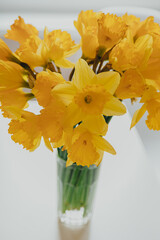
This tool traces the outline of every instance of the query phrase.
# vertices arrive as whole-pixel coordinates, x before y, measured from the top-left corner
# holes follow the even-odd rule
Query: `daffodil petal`
[[[137,39],[135,43],[135,47],[137,48],[138,52],[143,52],[144,56],[142,60],[144,61],[141,63],[142,67],[146,66],[147,63],[153,50],[153,46],[152,48],[153,43],[153,39],[151,35],[147,34],[143,36],[142,36]]]
[[[82,124],[91,132],[96,134],[103,135],[103,136],[107,133],[108,127],[108,126],[105,121],[104,117],[101,115],[96,115],[98,116],[94,115],[92,116],[88,115],[85,120],[84,120]]]
[[[81,59],[79,59],[77,63],[75,65],[75,72],[73,76],[73,82],[76,87],[80,89],[84,88],[87,85],[92,84],[92,79],[93,79],[95,75],[91,68],[90,68],[85,60]]]
[[[12,106],[3,106],[3,107],[1,106],[0,108],[3,113],[2,113],[4,117],[10,118],[13,119],[20,119],[21,117],[21,111],[23,111],[19,108]]]
[[[44,137],[44,142],[46,147],[53,152],[53,149],[51,144],[49,140],[49,139]]]
[[[144,105],[134,113],[131,124],[130,129],[136,125],[143,116],[145,114],[146,110],[146,104],[142,104]]]
[[[31,152],[32,152],[39,147],[39,146],[41,142],[41,136],[39,133],[39,137],[38,137],[33,141],[34,147],[28,150]]]
[[[67,111],[67,113],[65,118],[64,121],[64,126],[65,128],[70,130],[70,127],[72,127],[79,123],[80,122],[86,117],[86,114],[82,112],[76,104],[72,103],[68,106]]]
[[[96,167],[97,165],[98,167],[101,162],[103,158],[104,153],[105,152],[99,149],[97,149],[97,151],[99,155],[99,157],[95,163]]]
[[[68,60],[64,58],[60,58],[62,59],[54,60],[54,61],[56,65],[56,66],[64,68],[73,68],[74,67],[74,63],[73,63]]]
[[[64,146],[64,141],[63,136],[59,141],[52,143],[53,148],[58,148]]]
[[[14,142],[15,140],[15,142],[23,145],[23,147],[30,151],[34,151],[40,144],[41,138],[41,130],[39,124],[38,125],[39,120],[39,116],[36,115],[30,112],[24,111],[22,111],[21,118],[22,119],[15,120],[11,120],[10,125],[9,123],[9,128],[8,132],[12,135],[11,137]]]
[[[97,148],[112,154],[115,155],[116,153],[116,152],[112,146],[108,141],[101,137],[97,135],[94,135],[93,138],[93,142],[96,147]]]
[[[51,100],[51,92],[54,87],[59,84],[65,82],[61,74],[52,72],[51,71],[45,72],[47,71],[43,71],[37,74],[35,84],[32,90],[32,92],[35,96],[39,104],[40,105],[44,107],[48,105]]]
[[[55,87],[52,91],[53,96],[54,95],[56,94],[64,103],[68,105],[73,99],[76,92],[76,89],[73,84],[70,83],[72,82],[67,82],[63,84],[59,84],[56,86]]]
[[[80,44],[75,44],[77,45],[74,45],[70,51],[68,51],[64,52],[64,56],[65,58],[68,57],[72,56],[72,55],[80,49]]]
[[[5,38],[11,39],[17,41],[21,44],[22,43],[28,38],[32,35],[38,35],[38,31],[35,27],[30,24],[26,24],[23,19],[19,15],[19,18],[15,20],[14,24],[11,25],[11,30],[8,30],[6,35],[5,33]]]
[[[67,167],[71,166],[74,162],[68,157],[66,164],[66,168]]]
[[[112,96],[109,102],[108,100],[103,110],[103,114],[106,116],[121,115],[125,114],[126,112],[126,107],[116,98]]]
[[[26,82],[23,79],[23,72],[24,72],[23,68],[19,65],[13,62],[0,60],[0,87],[3,87],[7,89],[15,89],[20,88],[24,86]]]
[[[119,73],[115,72],[105,72],[101,73],[98,73],[100,74],[96,75],[98,82],[98,84],[102,84],[106,90],[106,91],[111,93],[113,95],[115,92],[120,82],[120,77]]]

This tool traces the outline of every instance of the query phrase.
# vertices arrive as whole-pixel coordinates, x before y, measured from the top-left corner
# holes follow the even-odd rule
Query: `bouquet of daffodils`
[[[123,103],[124,99],[138,100],[140,104],[140,108],[135,112],[131,124],[132,128],[141,118],[145,112],[148,112],[146,123],[149,129],[160,130],[160,25],[154,22],[154,17],[149,17],[143,21],[132,15],[125,14],[121,17],[111,14],[105,14],[101,12],[95,12],[90,10],[81,12],[74,24],[81,37],[80,44],[75,44],[68,32],[59,30],[54,30],[50,32],[45,27],[43,40],[38,35],[38,30],[30,24],[25,23],[21,16],[11,25],[11,29],[5,34],[5,38],[20,42],[17,50],[13,53],[2,39],[0,39],[0,99],[3,116],[11,119],[9,126],[9,132],[14,142],[21,144],[29,151],[35,150],[40,144],[42,137],[48,149],[58,148],[59,156],[66,161],[66,166],[74,165],[81,166],[99,165],[102,160],[104,151],[113,154],[117,153],[111,145],[104,137],[107,132],[109,122],[113,116],[125,115],[126,109]],[[38,114],[27,110],[31,99],[36,99],[41,109]],[[81,49],[82,53],[80,59],[74,63],[67,59]],[[66,79],[61,73],[62,68],[71,68],[69,79]],[[70,193],[68,202],[77,207],[75,200],[72,201]],[[71,177],[73,184],[77,183],[77,177],[75,181]],[[85,203],[85,200],[80,203],[79,207]],[[64,210],[67,208],[63,202]],[[64,191],[68,191],[67,187]]]

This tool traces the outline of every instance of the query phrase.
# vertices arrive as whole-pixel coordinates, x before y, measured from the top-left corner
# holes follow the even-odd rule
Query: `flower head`
[[[135,69],[129,69],[123,74],[119,85],[116,91],[116,96],[121,99],[134,98],[140,97],[142,96],[145,89],[146,85],[145,79],[143,78],[142,74],[141,74]]]
[[[155,33],[156,34],[160,35],[160,26],[159,24],[154,22],[154,17],[150,16],[140,23],[138,30],[136,34],[136,38],[137,38],[144,35],[149,34]]]
[[[63,126],[64,118],[66,114],[66,106],[60,101],[54,97],[53,96],[50,102],[45,108],[41,110],[40,117],[40,123],[42,131],[42,136],[43,134],[44,139],[49,139],[49,141],[53,143],[57,142],[62,138],[63,132]]]
[[[44,107],[48,105],[51,100],[52,95],[51,94],[51,90],[58,84],[65,82],[61,74],[49,71],[48,72],[42,71],[37,76],[34,87],[32,90],[32,92],[35,96],[39,104],[40,105]]]
[[[160,130],[160,92],[157,92],[155,88],[151,86],[144,92],[144,94],[142,97],[140,102],[143,103],[142,107],[135,112],[133,117],[132,119],[131,128],[137,124],[138,122],[142,117],[146,111],[148,111],[148,115],[147,118],[146,123],[149,129],[158,130]]]
[[[40,114],[37,115],[31,112],[25,111],[20,109],[19,107],[15,108],[6,108],[6,112],[11,115],[12,120],[11,121],[9,125],[9,133],[12,134],[12,140],[20,144],[25,148],[30,151],[32,151],[36,149],[39,145],[41,141],[42,136],[43,138],[45,143],[48,148],[53,152],[51,143],[56,143],[60,141],[62,137],[63,133],[63,125],[64,117],[66,113],[66,109],[64,105],[59,101],[55,98],[52,98],[52,101],[45,108],[40,111]]]
[[[140,23],[140,18],[137,17],[133,15],[128,15],[126,12],[122,17],[122,19],[125,23],[127,26],[127,31],[130,31],[131,32],[133,36],[135,36],[139,27]]]
[[[88,130],[82,123],[81,125],[74,129],[69,143],[67,143],[68,158],[67,163],[67,167],[75,162],[76,162],[77,165],[81,165],[83,166],[87,165],[88,167],[93,164],[97,165],[98,166],[102,160],[103,155],[104,151],[108,152],[112,154],[116,154],[115,150],[114,149],[105,139],[98,135]]]
[[[19,15],[19,18],[15,20],[14,24],[11,25],[11,30],[8,30],[6,34],[5,33],[5,38],[11,39],[17,41],[21,44],[25,42],[26,39],[33,35],[38,35],[38,31],[34,26],[30,24],[26,24],[23,19]]]
[[[121,72],[129,69],[133,69],[137,68],[141,69],[145,68],[151,55],[153,47],[152,48],[153,41],[152,36],[148,35],[144,35],[144,36],[138,38],[134,44],[133,39],[131,36],[123,39],[120,43],[115,46],[111,52],[109,59],[112,64],[113,68]]]
[[[25,62],[30,66],[33,68],[39,66],[47,67],[48,62],[52,61],[59,67],[69,68],[74,66],[75,65],[65,58],[68,57],[72,55],[79,49],[79,45],[74,43],[74,42],[71,38],[70,34],[64,31],[59,30],[55,30],[51,32],[48,32],[47,28],[45,28],[44,33],[44,40],[40,39],[37,35],[32,35],[28,38],[26,40],[24,43],[22,43],[20,47],[16,52],[20,59],[20,60]]]
[[[114,72],[101,73],[97,75],[95,74],[84,60],[80,59],[75,66],[75,73],[73,77],[73,81],[69,83],[60,84],[55,87],[52,91],[63,101],[68,97],[67,101],[68,107],[68,112],[66,118],[66,123],[69,124],[69,122],[73,124],[73,126],[79,122],[84,120],[87,117],[91,115],[93,116],[102,115],[110,116],[115,115],[120,115],[125,113],[125,106],[116,98],[113,95],[118,85],[119,85],[120,77],[118,73]]]
[[[42,136],[41,131],[39,124],[39,116],[36,115],[30,112],[23,111],[21,112],[21,116],[19,119],[15,119],[11,120],[10,125],[9,123],[9,128],[8,132],[12,135],[11,137],[13,141],[17,143],[22,144],[25,149],[32,151],[36,149],[39,146],[41,139]]]
[[[17,49],[16,53],[21,61],[26,63],[33,68],[37,66],[43,66],[47,65],[48,58],[47,53],[47,51],[43,58],[42,52],[45,51],[45,46],[42,41],[39,37],[35,35],[32,35],[28,38],[21,44],[19,49]]]
[[[98,21],[98,36],[99,46],[107,51],[110,49],[122,39],[125,35],[127,27],[126,24],[121,17],[117,17],[116,15],[111,14],[107,13],[109,14],[103,14],[101,18]]]
[[[88,58],[92,58],[91,59],[95,58],[97,50],[99,46],[98,39],[98,20],[101,14],[102,13],[97,13],[92,11],[94,10],[89,10],[85,11],[81,11],[78,17],[78,20],[73,22],[75,23],[74,24],[79,33],[81,37],[81,42],[83,55]]]

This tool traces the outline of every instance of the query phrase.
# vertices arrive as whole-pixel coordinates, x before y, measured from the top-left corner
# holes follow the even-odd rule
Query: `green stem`
[[[78,166],[75,164],[69,167],[65,167],[65,161],[64,159],[64,164],[63,161],[59,163],[58,171],[59,179],[60,182],[58,186],[61,196],[62,197],[59,201],[60,208],[63,213],[65,213],[67,209],[68,210],[72,210],[76,209],[79,210],[82,206],[84,209],[84,216],[86,216],[90,209],[92,204],[92,198],[94,194],[95,182],[97,178],[97,173],[99,168],[93,168],[95,167],[89,169],[88,167]],[[67,159],[66,152],[59,148],[58,151],[58,155],[64,158],[65,159]]]

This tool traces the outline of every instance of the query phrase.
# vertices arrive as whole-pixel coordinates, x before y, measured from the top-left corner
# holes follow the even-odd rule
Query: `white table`
[[[117,156],[112,156],[106,153],[103,161],[97,191],[93,218],[90,227],[90,239],[95,240],[99,239],[104,240],[136,240],[160,240],[160,230],[159,226],[160,220],[160,189],[159,184],[152,166],[147,158],[143,145],[135,130],[129,131],[130,117],[126,114],[125,116],[114,118],[111,123],[107,139],[113,144],[117,151]],[[56,206],[56,160],[53,154],[42,144],[39,149],[32,153],[22,149],[22,147],[12,141],[7,131],[7,119],[0,118],[0,204],[0,239],[5,240],[45,240],[62,239],[67,240],[67,235],[69,239],[88,239],[83,236],[89,229],[82,230],[79,232],[66,232],[64,226],[58,226],[61,231],[62,238],[58,237],[58,232]],[[77,233],[79,237],[74,238]]]

